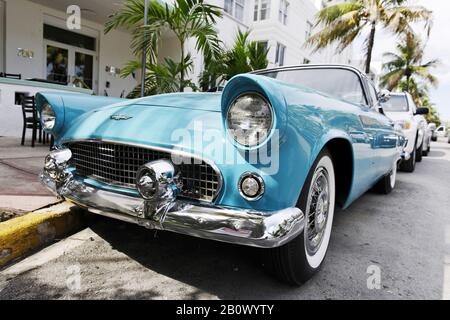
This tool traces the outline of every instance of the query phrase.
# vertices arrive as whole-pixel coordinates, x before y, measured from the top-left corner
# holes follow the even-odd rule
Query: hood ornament
[[[121,121],[122,120],[128,120],[134,117],[131,116],[118,114],[116,115],[112,115],[110,118],[113,120]]]

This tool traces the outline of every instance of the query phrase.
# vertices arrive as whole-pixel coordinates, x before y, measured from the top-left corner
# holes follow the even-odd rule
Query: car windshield
[[[392,95],[389,100],[385,103],[383,105],[383,110],[387,112],[407,112],[409,109],[407,99],[405,95]]]
[[[311,88],[356,104],[367,104],[362,88],[360,80],[356,73],[346,69],[318,68],[302,68],[304,69],[283,70],[263,72],[258,74],[274,78],[278,80]]]

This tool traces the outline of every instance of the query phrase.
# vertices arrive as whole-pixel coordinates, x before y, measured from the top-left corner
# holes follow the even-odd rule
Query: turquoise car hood
[[[219,112],[221,111],[221,93],[172,93],[170,94],[165,94],[142,98],[138,99],[133,102],[134,105],[151,106],[161,106],[194,110],[214,111]]]
[[[122,141],[127,143],[150,144],[155,146],[170,147],[176,146],[187,151],[198,152],[203,150],[196,150],[189,141],[196,134],[201,134],[202,140],[205,130],[212,129],[224,136],[221,113],[217,110],[220,106],[220,95],[205,95],[206,99],[185,99],[175,98],[177,105],[172,107],[167,99],[157,99],[147,98],[138,100],[128,105],[114,105],[83,114],[68,127],[62,136],[62,142],[74,140],[99,139],[105,140]],[[161,105],[156,104],[161,101]]]

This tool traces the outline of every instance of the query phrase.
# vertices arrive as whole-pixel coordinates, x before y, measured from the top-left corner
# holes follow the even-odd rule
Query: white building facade
[[[139,71],[135,76],[122,79],[117,72],[127,61],[135,59],[130,48],[131,36],[126,30],[116,30],[104,35],[104,24],[110,14],[119,9],[118,0],[0,0],[0,72],[19,74],[25,79],[33,78],[69,83],[79,80],[99,95],[119,96],[123,93],[128,94],[139,82]],[[205,0],[224,9],[224,17],[217,22],[219,37],[228,48],[232,46],[238,29],[251,30],[251,39],[265,44],[269,49],[269,67],[307,63],[342,63],[346,64],[351,62],[351,48],[339,55],[331,48],[312,54],[310,48],[305,47],[305,41],[313,31],[315,16],[324,1],[308,0]],[[179,58],[180,50],[174,37],[168,33],[162,38],[159,56],[161,61],[166,57]],[[196,82],[203,68],[203,57],[195,51],[195,43],[193,39],[187,44],[185,49],[193,54],[194,67],[191,77]],[[81,29],[71,30],[67,28],[68,9],[73,3],[81,7]],[[174,0],[166,0],[169,4]]]
[[[225,8],[225,15],[223,20],[230,20],[235,22],[233,27],[229,22],[227,28],[219,29],[221,37],[227,45],[231,45],[233,41],[233,36],[238,28],[251,29],[251,39],[266,44],[269,49],[269,67],[287,65],[294,65],[306,63],[350,63],[352,50],[349,49],[340,54],[336,54],[334,48],[328,48],[313,54],[310,47],[305,46],[306,39],[314,32],[315,17],[322,4],[312,0],[220,0],[210,2]]]
[[[129,78],[123,79],[110,70],[116,70],[121,68],[125,62],[134,58],[129,46],[131,36],[126,31],[114,30],[110,34],[104,35],[104,24],[108,15],[118,8],[114,1],[104,0],[85,0],[81,1],[67,0],[0,0],[0,72],[20,74],[23,79],[39,79],[71,83],[75,77],[80,78],[98,95],[120,96],[123,91],[128,92],[138,84],[138,79]],[[78,4],[81,9],[81,28],[73,30],[67,28],[67,19],[70,15],[66,11],[72,4]],[[55,60],[60,60],[60,71],[52,71]]]

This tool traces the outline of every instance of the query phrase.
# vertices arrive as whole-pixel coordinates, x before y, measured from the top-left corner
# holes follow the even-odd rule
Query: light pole
[[[145,30],[144,31],[144,41],[143,48],[142,57],[141,84],[141,97],[144,97],[145,87],[146,64],[146,58],[147,42],[147,38]],[[149,0],[145,0],[144,9],[144,29],[148,24],[148,18]]]

